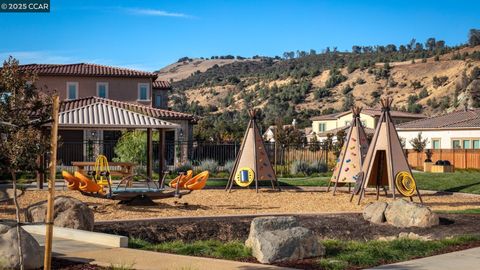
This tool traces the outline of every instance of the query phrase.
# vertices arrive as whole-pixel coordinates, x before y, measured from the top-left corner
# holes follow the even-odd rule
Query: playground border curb
[[[109,247],[128,247],[128,237],[124,236],[114,235],[103,233],[80,230],[55,226],[53,226],[53,234],[55,237],[88,243],[106,246]],[[46,235],[46,226],[41,224],[39,225],[23,225],[22,228],[26,231],[31,234]]]

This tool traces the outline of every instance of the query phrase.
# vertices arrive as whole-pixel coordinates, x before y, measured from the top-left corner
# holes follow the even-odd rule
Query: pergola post
[[[146,163],[147,177],[150,179],[152,179],[152,170],[153,152],[152,133],[152,128],[147,128],[147,165]]]
[[[163,177],[163,172],[165,169],[165,133],[164,129],[158,129],[159,135],[158,147],[159,167],[159,182],[161,182]]]

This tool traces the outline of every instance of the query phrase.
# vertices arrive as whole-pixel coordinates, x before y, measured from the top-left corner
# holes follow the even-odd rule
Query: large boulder
[[[18,243],[17,232],[17,228],[11,224],[4,223],[0,223],[0,269],[20,269],[19,261]],[[22,228],[20,228],[20,232],[22,241],[22,247],[24,267],[26,269],[37,269],[43,267],[43,254],[42,249],[36,240]]]
[[[253,219],[251,223],[249,236],[246,242],[246,246],[251,248],[253,256],[261,263],[270,263],[288,261],[293,261],[325,255],[325,249],[311,230],[300,226],[294,217],[261,217]]]
[[[385,215],[384,213],[388,205],[386,202],[374,202],[369,204],[365,207],[363,211],[363,215],[364,219],[373,223],[377,224],[381,224],[385,222],[386,220]]]
[[[86,204],[75,198],[64,196],[58,196],[54,202],[54,225],[56,226],[76,229],[92,231],[94,226],[94,213]],[[45,222],[47,205],[46,200],[29,206],[26,210],[26,219],[28,222],[39,223]]]
[[[421,204],[416,203],[407,201],[403,199],[399,199],[389,203],[385,211],[385,217],[387,223],[396,227],[422,227],[426,228],[434,226],[439,224],[439,217],[427,207]]]

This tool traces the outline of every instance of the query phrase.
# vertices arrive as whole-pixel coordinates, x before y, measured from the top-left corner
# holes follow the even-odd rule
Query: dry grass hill
[[[289,103],[298,112],[306,110],[321,111],[328,109],[341,110],[347,95],[352,94],[356,103],[365,106],[376,106],[380,95],[392,96],[398,109],[409,110],[409,96],[416,96],[414,103],[422,106],[421,112],[428,115],[437,114],[446,110],[452,110],[468,101],[472,106],[471,90],[479,85],[478,78],[471,77],[474,69],[480,67],[480,60],[471,57],[455,60],[455,55],[469,55],[480,52],[480,46],[475,47],[465,47],[434,57],[389,63],[389,75],[384,76],[378,75],[384,67],[384,63],[378,62],[367,68],[356,68],[352,71],[345,67],[338,69],[345,79],[334,86],[328,88],[328,94],[322,95],[317,92],[326,89],[326,84],[331,76],[329,68],[322,70],[313,76],[297,77],[289,75],[278,78],[269,78],[265,76],[239,76],[232,80],[224,80],[220,83],[205,83],[191,87],[184,87],[180,90],[186,97],[188,104],[195,103],[204,107],[216,107],[215,112],[222,112],[228,110],[241,110],[246,106],[265,107],[268,103],[268,96],[276,95],[275,91],[282,91],[286,87],[307,82],[311,84],[309,88],[299,102]],[[173,64],[161,69],[159,74],[162,79],[177,81],[188,81],[191,74],[203,73],[217,65],[217,72],[222,75],[227,66],[239,61],[222,59],[210,60],[193,59],[193,60]],[[275,60],[271,67],[277,65],[288,60]],[[257,61],[247,59],[239,62]]]

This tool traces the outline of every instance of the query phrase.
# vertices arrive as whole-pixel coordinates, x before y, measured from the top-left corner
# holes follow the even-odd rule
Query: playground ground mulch
[[[194,192],[181,198],[169,198],[157,201],[155,206],[132,206],[118,204],[114,201],[84,196],[76,191],[57,191],[55,195],[62,195],[74,197],[87,203],[94,211],[96,221],[107,220],[124,220],[167,217],[218,216],[223,215],[286,213],[292,214],[313,213],[360,212],[367,203],[374,201],[376,196],[372,193],[367,195],[360,205],[350,202],[350,195],[346,193],[338,193],[335,197],[330,193],[297,189],[291,189],[280,192],[274,192],[265,188],[256,194],[254,190],[242,189],[235,190],[229,193],[221,189],[209,189]],[[423,198],[426,205],[437,211],[452,211],[476,208],[480,208],[480,196],[461,194],[431,193],[433,194],[423,194]],[[47,199],[47,191],[27,190],[19,199],[20,206],[24,209],[31,204]],[[13,219],[15,213],[13,205],[0,204],[0,219]],[[388,200],[388,199],[380,195],[380,200]]]

